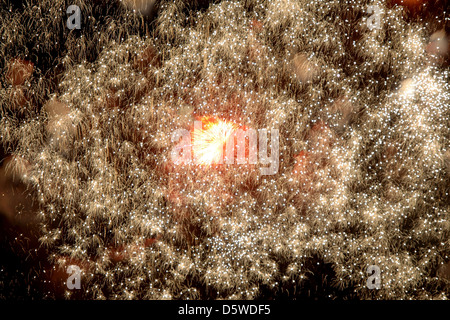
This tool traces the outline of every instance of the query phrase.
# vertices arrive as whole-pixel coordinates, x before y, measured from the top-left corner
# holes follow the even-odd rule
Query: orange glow
[[[210,117],[204,117],[200,119],[204,129],[198,127],[194,127],[193,134],[193,149],[192,149],[194,158],[197,164],[203,165],[207,165],[223,163],[223,149],[227,141],[237,128],[237,126],[233,123]]]

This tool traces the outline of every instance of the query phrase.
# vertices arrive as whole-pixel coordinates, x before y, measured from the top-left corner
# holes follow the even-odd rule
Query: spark
[[[227,141],[233,134],[238,127],[234,123],[210,117],[203,117],[201,120],[201,126],[195,126],[193,130],[193,152],[194,158],[198,164],[203,165],[220,164],[223,160],[223,149]]]

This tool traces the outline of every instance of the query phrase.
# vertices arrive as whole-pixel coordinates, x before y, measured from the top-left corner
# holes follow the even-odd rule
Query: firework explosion
[[[234,133],[237,127],[231,123],[224,121],[215,119],[203,118],[199,122],[201,123],[202,127],[193,129],[193,156],[199,164],[207,165],[216,164],[223,162],[223,150],[230,138]]]
[[[450,128],[447,16],[442,12],[429,23],[413,16],[428,4],[420,0],[400,5],[394,1],[234,0],[212,2],[199,8],[184,1],[151,1],[148,9],[141,0],[137,8],[132,1],[72,1],[82,12],[81,29],[68,30],[65,0],[29,1],[20,8],[4,0],[0,5],[0,115],[0,141],[9,156],[1,166],[2,214],[9,221],[21,221],[36,236],[43,268],[33,267],[32,282],[44,298],[123,299],[239,299],[276,298],[445,299],[449,298]],[[221,161],[231,137],[242,127],[258,131],[258,162],[250,161],[250,137],[242,164]],[[82,290],[70,290],[66,285],[67,267],[75,265],[81,269]],[[179,141],[195,163],[176,163],[170,158]],[[367,286],[369,265],[379,267],[382,283],[376,291]],[[27,205],[15,206],[9,187],[8,182],[29,196]],[[261,174],[261,167],[270,164],[276,155],[279,167],[275,174]],[[368,6],[378,7],[379,27],[369,19]],[[20,233],[13,242],[22,248],[30,235]],[[156,20],[150,24],[142,15],[156,9]],[[173,140],[177,129],[190,134],[190,138]],[[279,144],[270,143],[274,130],[279,133]],[[200,118],[202,128],[193,125]],[[261,151],[266,140],[267,153]]]

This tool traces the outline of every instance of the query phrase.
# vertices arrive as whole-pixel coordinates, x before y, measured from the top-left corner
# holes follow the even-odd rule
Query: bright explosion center
[[[232,137],[234,132],[238,127],[233,123],[218,119],[209,117],[202,117],[201,121],[203,128],[195,126],[193,132],[193,144],[192,151],[197,163],[201,165],[208,165],[222,163],[223,149],[229,138]]]

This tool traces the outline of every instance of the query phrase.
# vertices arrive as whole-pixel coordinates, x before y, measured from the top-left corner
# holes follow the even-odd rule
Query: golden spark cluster
[[[63,29],[66,16],[63,0],[42,0],[18,13],[2,7],[0,28],[0,55],[4,57],[0,105],[0,140],[21,165],[16,169],[39,203],[40,241],[53,265],[51,281],[61,281],[57,272],[74,263],[82,269],[83,298],[94,299],[241,299],[306,296],[304,291],[316,276],[327,275],[327,297],[334,299],[343,296],[376,299],[445,299],[449,297],[448,279],[442,275],[450,260],[450,107],[448,56],[448,34],[435,26],[449,25],[445,12],[431,24],[407,20],[404,7],[380,1],[260,0],[217,0],[203,10],[193,10],[186,0],[160,1],[153,29],[146,29],[140,12],[125,2],[107,22],[94,21],[91,1],[73,1],[80,6],[85,21],[80,31]],[[276,175],[262,176],[256,164],[217,164],[210,148],[222,148],[223,138],[237,127],[279,129],[279,169]],[[26,27],[20,17],[28,15],[36,29],[36,44],[49,50],[66,48],[58,64],[62,73],[53,87],[32,56],[18,56],[11,46],[25,40]],[[193,150],[203,158],[202,164],[177,165],[171,161],[172,133],[178,129],[191,130],[194,120],[207,117],[225,120],[211,124]],[[381,269],[381,289],[369,290],[366,284],[370,264]],[[380,7],[380,28],[371,30],[367,24],[369,4]],[[55,44],[53,33],[59,31],[68,35],[65,43]],[[65,289],[66,298],[71,298],[73,291]]]

